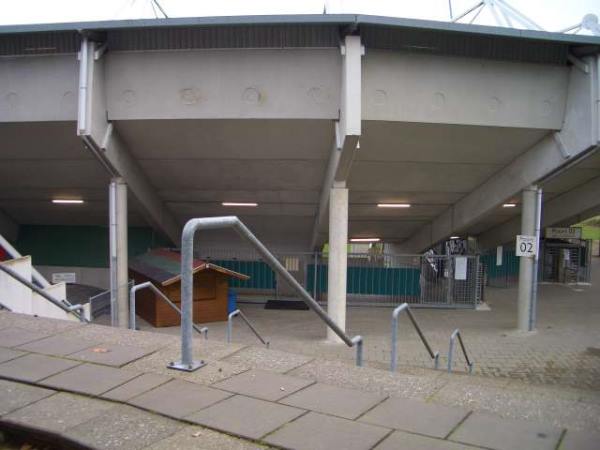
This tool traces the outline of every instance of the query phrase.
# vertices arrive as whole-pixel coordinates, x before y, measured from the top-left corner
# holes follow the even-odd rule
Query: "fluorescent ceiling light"
[[[380,240],[380,238],[351,238],[350,241],[359,243],[360,242],[366,243],[375,242],[379,242]]]
[[[516,207],[516,204],[514,203],[504,203],[502,206],[502,207],[507,208],[511,208]]]
[[[379,203],[378,202],[377,207],[384,208],[407,208],[411,207],[411,204],[405,203]]]
[[[451,236],[450,238],[451,240],[454,239],[460,239],[460,236]]]
[[[222,206],[244,207],[257,207],[259,203],[251,202],[222,202]]]
[[[53,198],[52,203],[57,204],[81,204],[85,202],[81,199],[54,199]]]

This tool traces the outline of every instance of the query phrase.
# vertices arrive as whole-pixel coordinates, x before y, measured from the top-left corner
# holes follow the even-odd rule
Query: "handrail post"
[[[233,319],[236,315],[242,318],[242,319],[247,325],[254,334],[261,342],[267,348],[269,348],[270,344],[269,342],[264,340],[262,336],[258,332],[243,313],[241,310],[237,309],[228,315],[228,320],[226,332],[226,339],[228,343],[231,343],[232,337],[232,330]]]
[[[151,290],[163,300],[181,316],[181,310],[162,293],[155,285],[148,281],[137,285],[133,285],[130,290],[129,303],[130,308],[129,309],[130,313],[129,328],[136,331],[136,292],[145,288],[149,288]],[[199,327],[195,324],[193,324],[193,328],[200,334],[204,334],[205,340],[208,340],[208,327]]]
[[[464,357],[467,364],[469,374],[472,374],[474,364],[469,358],[459,329],[455,329],[451,335],[449,343],[448,360],[448,364],[447,369],[448,373],[452,373],[452,366],[455,343],[457,337]]]
[[[240,313],[240,309],[236,309],[236,310],[229,313],[228,318],[226,333],[226,339],[227,343],[231,343],[232,335],[232,322],[234,317]]]
[[[421,330],[409,307],[408,303],[403,303],[403,304],[395,308],[392,314],[392,327],[391,334],[392,338],[391,347],[391,356],[390,371],[395,372],[397,368],[397,347],[398,323],[401,312],[406,311],[412,324],[429,354],[434,361],[434,368],[438,370],[439,364],[439,352],[433,352],[427,340]]]

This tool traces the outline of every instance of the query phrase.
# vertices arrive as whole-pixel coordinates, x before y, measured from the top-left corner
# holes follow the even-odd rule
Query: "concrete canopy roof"
[[[81,30],[87,30],[93,39],[106,43],[109,51],[98,61],[106,90],[101,118],[111,124],[158,198],[180,226],[191,217],[237,214],[266,244],[308,249],[335,135],[335,122],[340,120],[340,36],[359,30],[367,52],[362,61],[362,134],[347,184],[350,190],[349,237],[378,237],[391,242],[403,242],[563,125],[569,73],[568,52],[582,55],[600,50],[600,38],[412,20],[350,15],[319,15],[151,20],[0,27],[0,57],[0,88],[0,141],[6,144],[0,156],[0,207],[18,223],[107,224],[107,175],[76,135],[78,65],[74,54],[79,48]],[[548,199],[600,174],[598,159],[592,157],[544,185]],[[461,232],[479,233],[512,218],[517,209],[495,211]],[[79,209],[50,204],[51,197],[80,196],[88,201]],[[222,201],[258,202],[257,208],[224,208]],[[376,203],[411,202],[409,209],[381,209]],[[146,223],[132,201],[130,224]],[[319,242],[326,241],[326,228],[320,230]],[[35,58],[15,58],[11,55],[31,55]],[[230,240],[224,233],[216,239]]]

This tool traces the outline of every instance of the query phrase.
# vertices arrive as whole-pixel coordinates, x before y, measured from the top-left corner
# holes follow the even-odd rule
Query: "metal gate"
[[[347,284],[347,304],[371,306],[392,306],[407,303],[417,306],[461,308],[474,308],[483,298],[483,271],[478,256],[439,256],[350,253],[348,257]],[[274,273],[258,255],[247,250],[236,252],[217,250],[197,257],[250,276],[248,281],[231,280],[231,285],[241,298],[258,300],[271,299],[295,299],[295,292]],[[318,301],[327,302],[328,254],[318,253],[280,252],[274,254],[282,264],[294,277]]]

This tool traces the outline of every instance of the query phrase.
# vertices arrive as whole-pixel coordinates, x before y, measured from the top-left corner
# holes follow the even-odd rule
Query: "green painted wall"
[[[94,226],[55,226],[33,225],[21,225],[15,246],[21,254],[32,256],[35,265],[87,267],[109,267],[109,244],[108,227]],[[145,252],[150,248],[171,246],[167,240],[147,227],[130,227],[128,231],[129,251],[130,258]]]

